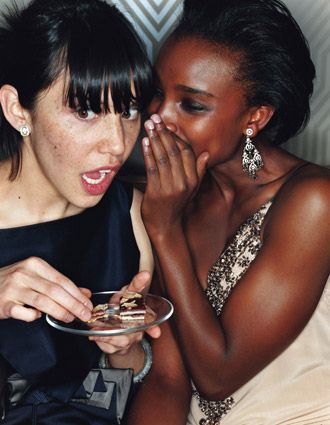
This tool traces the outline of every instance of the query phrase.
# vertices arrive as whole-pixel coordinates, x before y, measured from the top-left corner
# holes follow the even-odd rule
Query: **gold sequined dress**
[[[230,397],[221,401],[208,402],[202,399],[195,390],[193,395],[187,425],[326,425],[330,425],[330,278],[329,278],[315,312],[302,332],[286,350],[253,378],[240,388]],[[209,271],[206,294],[216,313],[220,315],[223,307],[232,290],[257,255],[262,245],[260,234],[265,215],[273,202],[269,201],[265,204],[240,227],[229,245]]]

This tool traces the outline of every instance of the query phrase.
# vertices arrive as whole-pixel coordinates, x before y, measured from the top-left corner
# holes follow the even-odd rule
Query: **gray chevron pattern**
[[[317,69],[317,78],[311,104],[311,119],[306,129],[294,139],[283,146],[293,153],[308,160],[324,165],[330,165],[330,31],[330,0],[284,0],[301,27],[310,45],[313,59]],[[127,14],[134,23],[138,32],[146,44],[149,57],[153,60],[157,54],[159,47],[173,27],[181,11],[182,0],[107,0],[115,3]]]
[[[324,165],[330,165],[330,0],[284,0],[300,25],[310,45],[313,59],[317,70],[317,79],[315,83],[315,90],[312,100],[311,108],[312,114],[310,122],[304,132],[285,145],[288,150],[311,161]],[[154,61],[160,46],[174,26],[180,14],[182,0],[106,0],[116,4],[134,24],[146,46],[149,57]],[[0,13],[5,4],[9,4],[14,0],[0,0]],[[30,0],[16,0],[18,5],[24,4]]]
[[[158,52],[159,48],[175,25],[181,12],[182,0],[109,0],[107,0],[110,2],[117,5],[133,22],[136,29],[144,41],[147,49],[147,53],[153,62]]]
[[[330,166],[330,0],[284,0],[288,6],[302,29],[309,43],[313,60],[316,67],[317,76],[315,84],[314,92],[311,103],[311,120],[304,132],[288,143],[286,147],[292,152],[311,161],[324,165]]]

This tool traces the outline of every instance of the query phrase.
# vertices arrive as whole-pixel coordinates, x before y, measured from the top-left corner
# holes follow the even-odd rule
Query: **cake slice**
[[[146,307],[144,297],[143,295],[139,293],[126,291],[121,297],[119,301],[119,312],[120,318],[122,322],[144,322],[146,313]]]

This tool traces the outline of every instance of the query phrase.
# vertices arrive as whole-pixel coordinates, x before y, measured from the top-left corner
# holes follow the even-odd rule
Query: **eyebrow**
[[[184,85],[178,84],[177,86],[176,84],[176,89],[177,89],[186,93],[193,94],[195,94],[205,96],[210,98],[215,96],[206,91],[200,89],[189,87]]]

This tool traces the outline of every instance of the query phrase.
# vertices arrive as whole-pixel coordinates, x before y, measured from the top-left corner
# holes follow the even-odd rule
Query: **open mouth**
[[[100,171],[84,174],[82,175],[82,179],[87,182],[87,183],[92,185],[96,185],[100,183],[105,179],[106,175],[110,173],[112,171],[110,170],[100,170]]]

